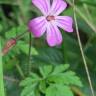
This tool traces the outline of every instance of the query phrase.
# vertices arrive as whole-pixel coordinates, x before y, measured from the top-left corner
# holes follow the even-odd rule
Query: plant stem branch
[[[26,31],[22,33],[15,37],[16,40],[18,40],[22,38],[26,33],[28,33],[27,29]]]
[[[75,1],[73,0],[73,6],[74,10],[73,8],[74,12],[74,19],[76,28],[76,32],[77,36],[80,49],[83,61],[87,75],[90,87],[92,95],[93,96],[95,96],[93,87],[90,75],[89,71],[85,57],[82,46],[80,38],[78,26],[75,12],[76,12]]]

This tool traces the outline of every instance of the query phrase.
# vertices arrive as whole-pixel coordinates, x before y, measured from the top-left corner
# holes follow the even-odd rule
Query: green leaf
[[[68,86],[63,85],[53,84],[54,85],[50,85],[47,89],[46,92],[46,96],[74,96],[72,92]]]
[[[52,67],[53,69],[52,65],[48,65],[50,66],[46,66],[40,67],[40,72],[43,77],[47,77],[52,71]]]
[[[23,89],[23,91],[22,91],[20,96],[28,96],[26,95],[30,96],[28,95],[31,94],[33,95],[31,96],[35,96],[32,94],[36,94],[35,93],[34,91],[35,89],[37,84],[32,84],[28,86]]]
[[[47,86],[46,85],[46,81],[45,80],[41,80],[39,86],[40,91],[43,93],[45,93],[46,88]]]
[[[29,51],[29,44],[28,44],[23,41],[19,41],[17,46],[19,47],[19,51],[20,50],[27,55]],[[34,47],[31,47],[31,53],[29,54],[34,55],[38,55],[38,53]]]
[[[38,81],[36,78],[33,78],[29,77],[25,79],[26,80],[21,81],[20,86],[27,86],[33,84]]]
[[[59,84],[73,85],[79,86],[82,87],[83,86],[81,80],[80,82],[80,78],[78,76],[77,77],[75,73],[71,71],[67,71],[67,72],[57,74],[49,76],[48,79],[49,82],[53,82]]]
[[[34,92],[35,91],[32,91],[25,96],[36,96]]]
[[[51,73],[54,74],[60,73],[65,71],[69,68],[69,64],[64,64],[60,65],[58,67],[58,65],[55,67],[53,72]]]
[[[17,27],[12,27],[10,30],[5,33],[5,36],[10,39],[10,38],[14,38],[18,35],[25,32],[26,30],[27,32],[27,28],[26,25],[21,25]]]
[[[39,75],[35,73],[31,73],[30,75],[32,76],[30,77],[38,80],[40,80],[40,79]]]
[[[39,75],[35,73],[31,73],[30,75],[31,76],[22,81],[20,85],[24,86],[24,88],[22,92],[23,95],[21,96],[26,96],[27,92],[28,94],[28,96],[33,96],[33,94],[36,94],[34,96],[39,96],[40,94],[40,92],[44,94],[46,94],[46,96],[65,96],[67,93],[67,96],[73,96],[72,91],[70,89],[70,85],[71,85],[75,86],[73,85],[80,86],[81,88],[82,84],[79,77],[75,75],[77,74],[76,73],[72,71],[68,70],[69,66],[70,65],[66,64],[64,65],[59,65],[54,68],[54,69],[53,71],[53,67],[52,65],[48,66],[44,66],[39,68],[39,70],[42,76],[44,77],[40,78],[42,77],[39,77]],[[37,84],[36,91],[35,88],[31,87],[35,84]],[[29,89],[28,91],[29,88],[33,90],[35,91],[31,93]],[[38,95],[36,95],[37,92]],[[53,83],[55,84],[52,84]]]

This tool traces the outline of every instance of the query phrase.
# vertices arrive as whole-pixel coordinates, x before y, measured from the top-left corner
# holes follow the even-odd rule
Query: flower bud
[[[10,49],[15,45],[16,45],[16,39],[12,38],[14,39],[10,39],[9,42],[8,40],[4,47],[2,51],[3,55],[7,54]]]

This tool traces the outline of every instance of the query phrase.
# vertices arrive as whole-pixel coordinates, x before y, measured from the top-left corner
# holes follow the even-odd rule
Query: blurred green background
[[[66,64],[64,63],[70,64],[71,69],[76,72],[79,77],[80,77],[82,82],[84,86],[82,88],[78,88],[80,89],[82,93],[86,94],[86,96],[91,96],[90,88],[88,82],[86,73],[82,59],[81,53],[80,51],[76,33],[75,29],[75,25],[73,25],[74,29],[74,33],[67,33],[62,30],[61,29],[63,36],[63,42],[61,46],[52,48],[47,45],[46,41],[44,36],[38,39],[34,38],[32,34],[30,36],[30,32],[28,32],[27,27],[28,22],[33,18],[37,17],[41,15],[40,11],[39,11],[32,5],[31,0],[0,0],[0,39],[2,42],[2,49],[9,39],[17,37],[21,34],[25,32],[27,32],[26,34],[25,34],[18,40],[16,44],[7,54],[3,56],[4,74],[4,78],[5,88],[7,96],[20,96],[21,91],[22,89],[19,84],[19,82],[29,75],[28,73],[31,69],[32,72],[36,72],[36,71],[40,66],[49,65],[55,65]],[[96,0],[76,0],[76,12],[79,30],[82,44],[88,66],[90,73],[95,92],[96,90],[96,40]],[[72,6],[69,5],[67,9],[61,14],[64,15],[73,16],[73,11],[74,13]],[[70,3],[72,1],[70,0],[65,0]]]

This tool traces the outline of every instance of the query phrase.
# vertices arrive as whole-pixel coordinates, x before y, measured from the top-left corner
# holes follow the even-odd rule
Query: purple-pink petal
[[[29,25],[28,23],[29,31],[31,31],[35,37],[41,37],[44,33],[46,30],[46,21],[45,17],[41,16],[43,17],[40,17],[30,20]]]
[[[62,37],[61,33],[56,25],[51,22],[52,23],[47,24],[47,39],[48,45],[52,47],[58,45],[60,45],[62,42]]]
[[[72,17],[66,16],[56,16],[56,20],[55,21],[57,26],[68,32],[73,32],[73,26],[72,28],[73,22],[73,21]]]
[[[51,14],[56,15],[58,15],[66,9],[67,5],[67,3],[63,0],[53,0],[52,6],[51,9]]]
[[[43,14],[44,15],[48,14],[48,13],[50,9],[50,0],[32,0],[32,2]]]

